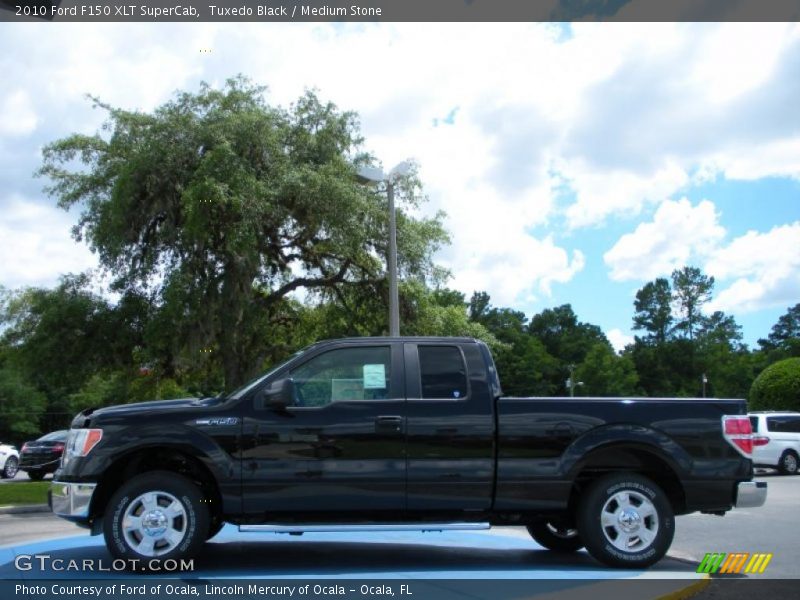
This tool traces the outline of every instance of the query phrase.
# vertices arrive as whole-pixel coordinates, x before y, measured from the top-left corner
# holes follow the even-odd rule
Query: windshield
[[[62,431],[58,431],[52,432],[41,437],[36,440],[38,441],[63,441],[67,438],[68,431],[64,430]]]
[[[292,360],[307,351],[310,347],[310,346],[296,352],[285,361],[276,366],[256,379],[239,388],[226,397],[229,399],[239,399],[251,390],[256,387],[275,372]]]

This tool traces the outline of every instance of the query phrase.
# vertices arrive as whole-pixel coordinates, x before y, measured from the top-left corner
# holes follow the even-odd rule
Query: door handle
[[[379,433],[387,433],[400,434],[403,430],[403,417],[399,416],[377,416],[375,423],[375,431]]]

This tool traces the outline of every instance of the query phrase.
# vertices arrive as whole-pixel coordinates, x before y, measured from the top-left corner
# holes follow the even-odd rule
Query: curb
[[[682,589],[674,591],[658,597],[656,600],[685,600],[706,588],[711,582],[711,577],[707,574],[704,578],[694,582],[688,586]]]
[[[0,514],[15,514],[38,513],[48,513],[52,511],[47,504],[33,504],[31,505],[7,506],[0,506]]]

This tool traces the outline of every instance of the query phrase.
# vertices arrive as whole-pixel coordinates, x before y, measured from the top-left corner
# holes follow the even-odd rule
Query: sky
[[[715,295],[705,311],[724,310],[742,325],[745,342],[754,347],[788,307],[800,302],[800,24],[536,24],[356,24],[254,23],[18,24],[0,23],[0,286],[53,286],[61,274],[96,268],[98,262],[88,247],[69,235],[79,211],[64,212],[42,191],[46,182],[34,177],[44,144],[74,132],[95,134],[105,118],[86,97],[87,93],[126,109],[148,111],[169,99],[176,90],[196,90],[202,80],[216,87],[239,72],[268,87],[267,102],[286,107],[311,88],[323,99],[359,113],[365,145],[388,168],[409,157],[417,161],[428,202],[419,210],[428,215],[444,209],[452,243],[435,256],[454,275],[447,285],[463,292],[488,291],[494,305],[524,311],[529,317],[545,308],[570,303],[581,320],[599,325],[618,349],[632,340],[633,300],[639,287],[684,265],[697,266],[715,278]]]

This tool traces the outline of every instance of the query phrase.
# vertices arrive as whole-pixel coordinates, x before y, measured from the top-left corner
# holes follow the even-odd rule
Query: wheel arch
[[[169,471],[183,475],[195,483],[201,491],[205,500],[209,505],[209,514],[218,516],[222,514],[222,497],[218,480],[204,460],[194,452],[179,444],[167,445],[160,443],[140,446],[125,453],[113,460],[97,483],[90,507],[90,514],[94,519],[102,516],[109,501],[117,489],[125,482],[137,475],[153,471]]]
[[[657,446],[650,443],[639,441],[627,441],[625,442],[610,442],[598,445],[589,450],[582,458],[574,463],[570,472],[570,478],[573,483],[570,493],[569,504],[570,512],[576,509],[582,493],[593,481],[609,473],[622,472],[635,473],[648,478],[665,492],[675,515],[684,514],[687,510],[687,502],[680,468],[673,459]]]

